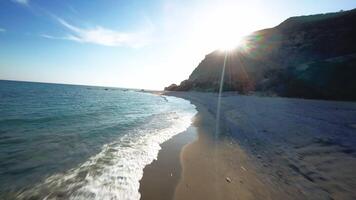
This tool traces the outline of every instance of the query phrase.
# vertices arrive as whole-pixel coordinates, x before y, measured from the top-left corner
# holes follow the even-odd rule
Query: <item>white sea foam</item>
[[[30,190],[19,194],[18,198],[26,198],[37,195],[46,199],[55,199],[62,198],[79,200],[96,199],[105,199],[136,200],[140,199],[139,186],[139,182],[143,175],[143,171],[144,167],[152,162],[157,156],[160,149],[160,144],[177,134],[184,131],[190,126],[192,118],[196,113],[195,107],[187,101],[173,97],[167,97],[168,101],[173,109],[169,112],[160,114],[152,117],[150,121],[136,129],[132,130],[116,141],[103,146],[102,151],[79,166],[63,174],[57,174],[48,178],[42,183],[36,186]]]

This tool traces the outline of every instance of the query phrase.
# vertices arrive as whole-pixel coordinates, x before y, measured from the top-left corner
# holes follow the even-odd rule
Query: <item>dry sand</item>
[[[217,98],[216,94],[188,92],[177,92],[168,94],[188,99],[197,106],[199,112],[193,125],[199,138],[188,145],[183,145],[174,138],[161,150],[156,163],[151,165],[152,170],[145,170],[143,180],[148,180],[141,183],[142,199],[225,199],[356,199],[356,143],[356,103],[279,98],[246,96],[225,93],[222,99],[221,114],[221,131],[216,135],[215,126],[216,122],[215,118]],[[172,180],[160,177],[160,172],[164,172],[176,165],[175,174],[181,174]],[[169,153],[176,142],[182,145],[184,150],[176,149],[174,153]],[[180,152],[180,164],[176,159]],[[186,142],[194,140],[191,136]],[[156,181],[162,178],[167,181]],[[161,156],[164,151],[167,156]],[[170,163],[168,168],[165,163]],[[146,195],[150,193],[155,195]]]
[[[287,196],[282,192],[268,184],[258,172],[249,158],[239,145],[226,138],[221,138],[217,139],[215,136],[215,131],[211,132],[211,130],[215,130],[215,123],[214,119],[204,108],[200,108],[194,124],[197,128],[199,138],[194,142],[185,146],[181,154],[181,161],[183,168],[181,179],[175,191],[174,199],[179,200],[200,199],[211,200],[222,199],[226,200],[245,199],[285,199]]]

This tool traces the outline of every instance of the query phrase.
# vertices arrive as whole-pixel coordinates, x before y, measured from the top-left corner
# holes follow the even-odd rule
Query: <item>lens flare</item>
[[[235,40],[228,38],[224,39],[226,40],[221,41],[221,44],[219,48],[220,51],[227,52],[240,48],[243,48],[245,46],[246,42],[244,38],[245,37],[242,37],[237,40],[235,38]]]

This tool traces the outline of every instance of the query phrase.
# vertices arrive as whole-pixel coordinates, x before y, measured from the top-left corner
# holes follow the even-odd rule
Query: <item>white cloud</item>
[[[61,39],[74,41],[84,43],[90,43],[107,46],[121,46],[138,47],[145,46],[150,41],[148,37],[150,30],[138,32],[131,33],[112,30],[97,26],[93,28],[88,28],[86,29],[75,26],[60,18],[55,17],[58,22],[65,28],[70,31],[66,36],[60,37],[44,34],[41,35],[42,37],[50,39]]]
[[[29,4],[29,0],[11,0],[14,2],[24,5],[28,5]]]
[[[2,32],[6,32],[7,30],[3,28],[0,28],[0,34]]]
[[[65,38],[50,36],[52,35],[43,34],[39,35],[44,38],[51,39],[65,39]]]

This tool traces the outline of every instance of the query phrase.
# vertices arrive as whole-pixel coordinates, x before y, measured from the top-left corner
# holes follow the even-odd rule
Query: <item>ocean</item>
[[[196,113],[195,107],[189,101],[174,97],[158,95],[132,90],[113,88],[9,81],[0,81],[0,199],[133,199],[139,199],[139,181],[142,177],[144,167],[156,159],[162,143],[179,133],[184,131],[190,126],[192,118]]]

